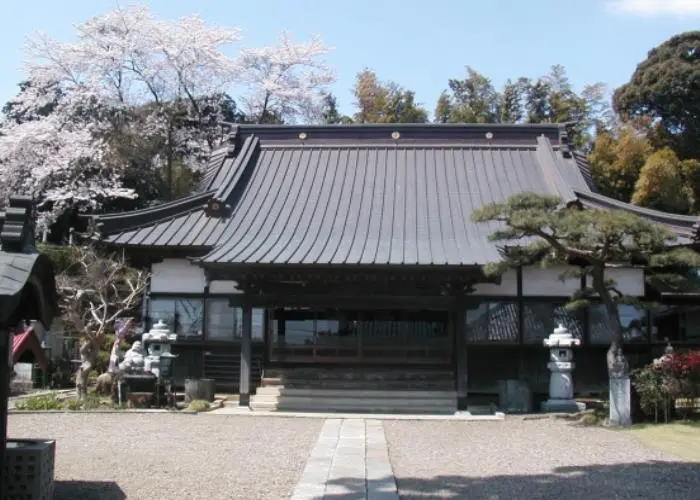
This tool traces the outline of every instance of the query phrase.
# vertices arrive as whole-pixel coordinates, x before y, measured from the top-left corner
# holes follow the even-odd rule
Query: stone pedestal
[[[19,498],[31,500],[49,500],[53,498],[54,486],[55,451],[55,441],[49,440],[25,439],[27,440],[8,440],[5,456],[4,470],[0,472],[0,488],[5,487],[4,498]]]
[[[610,411],[609,415],[610,425],[617,427],[626,427],[631,425],[631,392],[630,379],[627,375],[623,377],[611,377],[609,381],[610,387],[609,392],[610,396],[609,401]]]
[[[549,412],[576,412],[585,410],[585,404],[577,403],[573,398],[574,392],[572,374],[574,367],[572,347],[580,345],[580,340],[573,337],[564,326],[559,325],[549,337],[543,341],[544,345],[550,348],[550,361],[547,366],[550,371],[549,399],[542,403],[542,411]]]

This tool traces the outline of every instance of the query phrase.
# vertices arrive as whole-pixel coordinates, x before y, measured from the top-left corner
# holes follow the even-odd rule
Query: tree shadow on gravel
[[[123,500],[127,498],[126,495],[116,482],[110,481],[55,481],[54,486],[54,500]]]
[[[638,500],[642,499],[665,500],[700,500],[700,463],[680,462],[643,462],[612,465],[569,466],[559,467],[548,474],[524,475],[513,474],[492,476],[474,477],[451,475],[443,475],[430,478],[396,477],[401,499],[432,500],[442,499],[493,500],[510,500],[517,499],[528,500],[565,499]],[[328,483],[345,486],[346,494],[327,495],[323,498],[344,499],[357,498],[362,493],[351,478],[341,478]],[[374,498],[390,498],[379,495]]]

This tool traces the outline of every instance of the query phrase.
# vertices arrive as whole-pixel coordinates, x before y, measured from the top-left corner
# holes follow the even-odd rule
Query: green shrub
[[[67,409],[73,411],[82,409],[82,404],[80,400],[71,400],[66,404]]]
[[[23,401],[19,401],[15,403],[15,408],[22,410],[28,410],[32,411],[43,410],[55,410],[63,408],[63,402],[54,394],[47,394],[45,395],[30,396]]]
[[[92,410],[100,408],[102,405],[102,399],[97,393],[93,392],[88,392],[83,399],[70,400],[67,404],[67,408],[70,410]]]
[[[194,400],[189,403],[186,409],[190,411],[201,412],[208,411],[210,408],[210,403],[204,400]]]
[[[81,255],[78,247],[69,245],[59,245],[42,243],[37,245],[38,250],[49,257],[54,267],[54,270],[57,275],[68,271],[77,272],[77,264]]]

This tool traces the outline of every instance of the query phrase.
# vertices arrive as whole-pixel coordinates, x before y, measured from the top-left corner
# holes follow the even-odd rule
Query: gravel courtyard
[[[556,419],[534,420],[512,417],[503,422],[409,421],[385,421],[384,426],[392,465],[402,499],[452,499],[487,500],[576,499],[615,499],[700,500],[700,463],[685,463],[639,444],[625,432],[588,427],[574,427],[568,422]]]
[[[57,440],[56,474],[57,486],[55,499],[85,500],[92,499],[107,500],[128,498],[138,500],[212,499],[281,500],[290,496],[300,476],[308,456],[323,423],[320,419],[269,418],[234,417],[223,415],[112,414],[47,414],[9,415],[8,436],[12,438],[49,438]]]
[[[301,476],[306,460],[318,437],[324,419],[232,416],[228,415],[110,414],[10,414],[9,433],[11,438],[34,437],[57,439],[57,499],[211,499],[280,500],[289,498]],[[389,450],[389,457],[402,499],[486,499],[490,500],[571,499],[649,499],[700,500],[700,463],[686,463],[641,445],[625,432],[573,426],[565,421],[550,419],[530,420],[514,417],[498,422],[382,420]]]

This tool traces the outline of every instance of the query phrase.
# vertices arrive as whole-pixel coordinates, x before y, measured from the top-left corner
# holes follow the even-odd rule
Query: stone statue
[[[664,353],[665,355],[669,355],[674,353],[674,349],[668,338],[667,337],[665,338],[666,344],[666,345],[664,349]]]
[[[629,372],[629,366],[628,362],[623,353],[622,346],[616,344],[614,352],[614,359],[612,365],[611,374],[610,372],[611,377],[624,378],[628,376]]]
[[[123,361],[119,365],[119,369],[121,372],[128,373],[142,372],[144,370],[145,362],[146,352],[141,341],[135,341],[130,349],[125,353]]]

